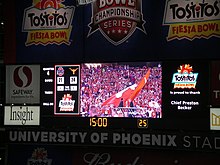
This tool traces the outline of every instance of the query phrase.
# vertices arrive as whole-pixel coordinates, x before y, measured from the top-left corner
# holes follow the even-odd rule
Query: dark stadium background
[[[190,164],[219,164],[219,140],[215,149],[213,143],[214,137],[219,137],[219,131],[210,131],[209,124],[209,107],[211,100],[210,80],[211,74],[211,61],[220,61],[219,54],[220,39],[216,37],[212,37],[208,39],[195,39],[191,41],[185,39],[179,40],[175,40],[167,42],[168,26],[162,26],[163,19],[165,0],[142,0],[142,6],[143,18],[146,22],[144,26],[146,30],[147,35],[137,29],[125,42],[117,46],[112,44],[98,31],[87,37],[89,29],[88,25],[91,20],[91,5],[77,6],[75,0],[66,0],[65,3],[76,6],[73,20],[73,29],[71,35],[71,46],[63,45],[34,46],[26,47],[25,45],[27,33],[22,32],[22,22],[24,9],[28,7],[32,4],[32,0],[23,0],[19,1],[13,0],[0,0],[0,90],[0,164],[10,165],[19,164],[26,164],[28,159],[30,159],[34,150],[38,148],[44,148],[47,152],[47,158],[52,160],[54,164],[87,164],[84,157],[86,153],[94,153],[97,157],[107,152],[111,156],[107,164],[113,163],[118,164],[160,164],[177,164],[181,165]],[[169,81],[174,68],[176,69],[176,64],[190,62],[199,71],[202,78],[198,87],[206,94],[199,98],[202,103],[198,113],[192,112],[188,119],[188,114],[184,114],[170,110],[163,109],[164,115],[162,119],[156,120],[149,120],[149,127],[146,129],[137,129],[134,121],[127,119],[113,119],[109,122],[114,126],[106,129],[93,128],[89,127],[87,119],[81,118],[72,120],[70,117],[54,117],[53,114],[41,111],[41,125],[36,127],[4,126],[5,83],[5,64],[39,64],[43,65],[66,64],[75,64],[93,62],[97,63],[106,62],[141,62],[143,61],[160,61],[165,64],[163,68],[163,78],[168,84],[163,86],[164,92],[167,93],[172,85]],[[31,141],[24,143],[17,142],[11,143],[8,138],[8,134],[10,130],[29,131],[49,131],[53,132],[60,131],[72,131],[76,130],[81,131],[96,132],[125,132],[175,134],[179,137],[186,136],[204,138],[202,142],[198,141],[198,148],[168,148],[125,146],[125,147],[109,145],[79,144],[74,145],[60,144],[35,143]],[[210,145],[214,148],[205,147],[200,149],[206,137],[212,140]],[[166,101],[170,99],[168,95],[164,94],[163,99],[165,107],[169,107]]]

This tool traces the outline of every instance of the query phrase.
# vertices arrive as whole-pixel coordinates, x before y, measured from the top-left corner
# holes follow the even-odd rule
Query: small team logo
[[[63,67],[59,67],[57,70],[57,75],[59,76],[63,76],[64,75],[64,71]]]
[[[36,165],[34,164],[41,165],[51,165],[52,163],[52,159],[48,159],[47,157],[48,157],[47,149],[46,151],[44,148],[38,148],[34,150],[30,159],[28,159],[27,164],[28,165]]]
[[[196,86],[198,75],[198,73],[194,73],[192,72],[193,70],[192,66],[189,65],[191,64],[183,64],[182,66],[181,64],[177,71],[179,72],[173,74],[172,83],[174,83],[174,88],[195,88]]]
[[[73,75],[75,75],[77,70],[79,69],[77,68],[75,69],[69,68]]]
[[[142,0],[110,0],[112,1],[106,0],[97,0],[92,3],[92,14],[91,23],[89,24],[90,30],[88,34],[88,37],[92,34],[98,30],[99,30],[106,39],[110,42],[115,45],[118,45],[124,42],[133,34],[136,29],[137,28],[146,34],[145,28],[144,27],[145,21],[143,20],[142,5]]]

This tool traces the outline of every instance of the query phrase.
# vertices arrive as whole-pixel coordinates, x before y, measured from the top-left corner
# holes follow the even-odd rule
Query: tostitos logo
[[[27,165],[51,165],[52,163],[52,159],[49,159],[48,157],[48,153],[46,149],[44,148],[35,148],[33,152],[31,158],[30,157],[27,161]]]
[[[193,73],[193,67],[188,64],[182,64],[184,65],[179,65],[181,66],[177,69],[177,73],[175,73],[173,74],[172,83],[174,83],[174,89],[177,88],[196,88],[197,81],[198,75],[198,73]]]
[[[97,0],[92,3],[92,16],[90,25],[89,23],[90,30],[88,36],[88,37],[92,34],[98,30],[99,30],[106,39],[110,42],[115,45],[118,45],[124,42],[133,34],[136,29],[137,28],[146,34],[145,28],[144,27],[145,21],[143,20],[142,5],[142,0]]]
[[[180,40],[183,39],[187,39],[191,41],[197,38],[199,39],[202,38],[208,39],[212,37],[215,37],[220,38],[220,0],[166,0],[166,4],[165,8],[164,13],[163,25],[168,26],[169,26],[168,36],[167,37],[167,41],[170,41],[176,39]]]
[[[18,66],[20,67],[15,68],[14,72],[13,77],[14,82],[17,87],[21,87],[25,88],[29,86],[30,86],[30,85],[32,82],[32,72],[30,68],[26,66]]]
[[[40,45],[56,44],[58,45],[63,44],[70,45],[70,36],[72,28],[72,21],[75,9],[75,7],[73,6],[66,6],[62,3],[66,0],[33,0],[32,6],[28,8],[25,9],[23,19],[23,32],[28,32],[27,40],[25,44],[28,46],[33,45],[37,45],[42,44]]]

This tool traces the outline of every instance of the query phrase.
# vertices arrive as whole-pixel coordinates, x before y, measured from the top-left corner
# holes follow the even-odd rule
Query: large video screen
[[[160,129],[165,127],[172,129],[178,127],[186,129],[209,129],[209,124],[206,124],[209,119],[209,70],[210,64],[205,61],[189,61],[183,61],[143,62],[98,63],[66,64],[62,65],[56,64],[41,65],[41,109],[42,123],[54,122],[56,126],[64,127],[68,126],[80,128],[85,127],[98,127],[121,128],[126,128],[130,129],[137,128],[152,128]]]
[[[89,117],[114,117],[137,118],[162,118],[162,66],[160,62],[138,62],[134,63],[100,63],[92,64],[94,63],[81,64],[81,101],[80,112],[82,116]]]

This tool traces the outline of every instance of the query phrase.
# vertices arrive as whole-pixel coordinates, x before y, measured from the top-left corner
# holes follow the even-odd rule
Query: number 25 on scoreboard
[[[146,119],[138,119],[137,122],[137,127],[140,128],[148,128],[148,120]]]

